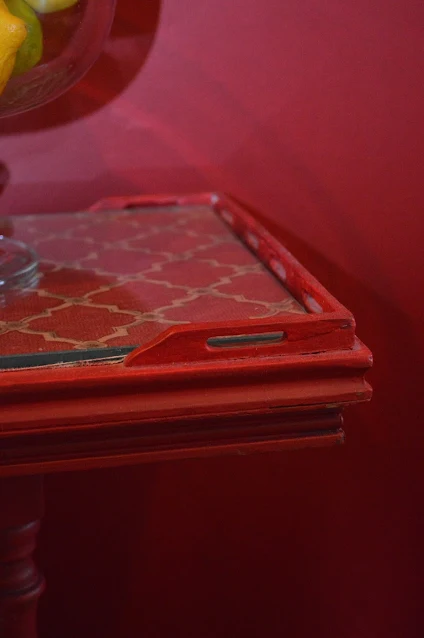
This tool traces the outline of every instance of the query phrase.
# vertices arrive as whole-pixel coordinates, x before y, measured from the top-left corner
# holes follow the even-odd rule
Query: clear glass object
[[[43,53],[38,63],[27,71],[11,77],[0,97],[0,118],[7,117],[33,109],[53,100],[65,92],[81,79],[94,63],[101,52],[113,20],[116,0],[80,0],[68,8],[49,12],[37,11],[37,7],[44,7],[56,0],[28,0],[28,4],[36,11],[36,16],[42,29]],[[37,273],[37,258],[35,252],[21,243],[2,235],[2,222],[0,216],[0,295],[7,290],[29,286]]]
[[[67,9],[45,13],[35,12],[43,30],[43,55],[39,63],[29,71],[13,77],[9,80],[4,91],[0,96],[0,118],[24,112],[44,104],[56,98],[73,86],[91,67],[101,52],[105,41],[109,33],[113,18],[116,0],[81,0]]]

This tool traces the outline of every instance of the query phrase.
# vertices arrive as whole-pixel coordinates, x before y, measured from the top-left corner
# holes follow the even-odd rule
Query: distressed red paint
[[[351,314],[314,279],[252,216],[226,197],[211,194],[189,197],[156,197],[107,201],[93,208],[92,215],[101,215],[102,208],[210,206],[280,280],[285,295],[291,295],[304,310],[262,319],[256,318],[173,326],[119,360],[102,362],[6,370],[0,376],[1,411],[0,416],[0,476],[8,478],[1,484],[5,495],[2,502],[6,517],[17,497],[12,477],[27,476],[27,481],[37,480],[36,475],[74,469],[85,469],[206,456],[238,455],[329,445],[343,442],[342,411],[345,406],[370,399],[371,389],[363,377],[371,365],[371,353],[355,336],[355,323]],[[35,638],[36,602],[44,585],[31,560],[38,523],[28,516],[21,524],[3,526],[0,531],[0,574],[4,585],[0,592],[0,620],[5,628],[4,638]],[[13,332],[19,326],[5,320],[2,329]],[[229,340],[232,347],[213,346],[217,341]],[[250,340],[272,336],[269,344]],[[40,320],[49,319],[49,313],[40,313]],[[247,342],[230,342],[247,337]]]

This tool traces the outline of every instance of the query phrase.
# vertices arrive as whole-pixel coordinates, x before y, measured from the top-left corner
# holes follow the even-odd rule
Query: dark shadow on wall
[[[111,33],[104,50],[98,61],[84,78],[71,90],[53,102],[27,113],[13,117],[0,119],[0,136],[33,131],[37,131],[62,125],[84,117],[96,111],[117,97],[136,77],[146,62],[154,43],[160,20],[162,0],[149,0],[145,2],[134,2],[134,0],[118,0],[115,18]]]

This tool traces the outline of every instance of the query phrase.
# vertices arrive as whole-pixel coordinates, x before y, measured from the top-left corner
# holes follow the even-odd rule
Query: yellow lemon
[[[26,0],[29,5],[36,11],[40,13],[49,13],[63,10],[69,8],[74,5],[77,4],[78,0]]]
[[[16,54],[16,60],[13,71],[13,75],[19,75],[25,73],[36,65],[41,59],[43,52],[43,34],[41,25],[35,12],[24,0],[5,0],[7,6],[10,12],[15,16],[22,19],[25,23],[28,35]]]
[[[0,0],[0,94],[2,93],[12,74],[15,63],[17,53],[27,36],[27,29],[23,20],[11,14],[6,5],[4,0]]]

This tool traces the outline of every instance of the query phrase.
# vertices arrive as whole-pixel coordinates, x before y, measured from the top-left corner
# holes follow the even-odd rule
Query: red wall
[[[376,394],[372,404],[349,410],[346,418],[347,444],[342,448],[248,458],[184,462],[120,470],[57,476],[48,478],[48,506],[40,552],[50,584],[40,612],[44,638],[167,636],[302,638],[421,638],[424,633],[423,468],[424,438],[421,420],[423,363],[423,135],[424,131],[423,46],[424,4],[414,0],[341,1],[335,0],[206,1],[172,0],[119,0],[118,17],[106,53],[84,82],[64,98],[37,112],[0,123],[0,206],[5,213],[80,209],[104,195],[212,189],[228,191],[263,213],[301,260],[356,314],[359,335],[374,351],[376,365],[370,376]]]

